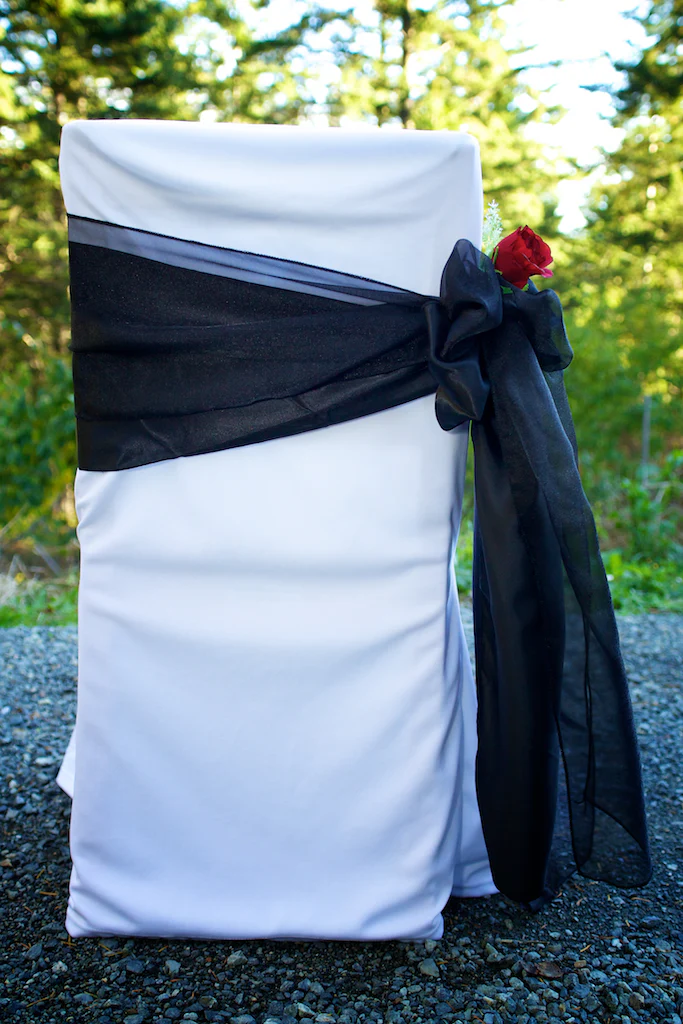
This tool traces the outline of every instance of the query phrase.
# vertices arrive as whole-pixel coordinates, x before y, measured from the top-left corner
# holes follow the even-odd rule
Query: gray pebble
[[[248,962],[248,958],[242,950],[239,950],[229,955],[227,959],[227,964],[230,966],[237,966],[245,964]]]
[[[439,968],[433,958],[427,958],[422,961],[419,966],[419,969],[422,974],[430,977],[439,978],[440,974]]]

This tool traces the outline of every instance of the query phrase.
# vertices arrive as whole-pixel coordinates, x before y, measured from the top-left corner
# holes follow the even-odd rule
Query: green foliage
[[[25,531],[51,508],[74,476],[75,456],[69,377],[65,362],[69,337],[69,315],[66,224],[59,186],[58,155],[61,126],[73,118],[195,118],[206,113],[215,119],[285,121],[296,120],[303,103],[303,75],[292,72],[288,58],[316,17],[310,12],[285,31],[265,36],[240,13],[246,6],[202,0],[67,0],[0,0],[0,419],[6,456],[0,472],[0,527],[4,541]],[[252,15],[265,4],[252,5]]]
[[[72,480],[76,460],[71,371],[66,359],[55,357],[38,370],[27,363],[20,364],[0,378],[0,434],[3,440],[3,466],[0,493],[0,524],[4,524],[4,533],[19,533],[35,519],[48,514]]]
[[[0,577],[0,627],[27,626],[56,626],[73,625],[77,623],[77,576],[73,574],[63,579],[48,582]]]
[[[683,0],[654,0],[643,22],[653,40],[636,64],[626,68],[627,83],[621,94],[616,123],[626,131],[621,145],[615,153],[605,155],[605,176],[592,195],[588,229],[581,238],[565,241],[558,248],[558,289],[564,300],[571,340],[578,358],[566,377],[583,449],[614,470],[626,458],[633,463],[639,440],[643,394],[652,395],[654,453],[660,457],[683,440],[683,339],[680,333],[683,306],[683,222],[680,213],[683,202],[683,45]]]
[[[672,558],[659,562],[626,559],[620,550],[603,551],[603,558],[615,610],[624,614],[634,614],[648,612],[672,612],[683,613],[683,559]],[[472,574],[473,531],[471,521],[463,522],[457,550],[456,575],[460,600],[471,600]]]
[[[471,597],[473,564],[473,520],[471,516],[463,515],[456,549],[455,568],[458,591],[461,599]]]
[[[598,466],[594,476],[589,471],[587,489],[596,517],[603,557],[615,608],[622,613],[673,611],[683,613],[683,450],[674,450],[657,465],[650,465],[647,481],[604,471],[604,466]],[[456,553],[456,577],[461,598],[467,599],[471,596],[473,552],[472,461],[470,448],[464,510]]]
[[[659,563],[652,563],[637,561],[625,561],[619,551],[605,553],[604,560],[615,610],[624,614],[634,614],[648,612],[672,612],[683,613],[683,563],[674,561]]]
[[[487,206],[485,212],[483,225],[481,251],[493,259],[494,252],[498,244],[506,234],[500,214],[498,203],[493,199]]]
[[[0,0],[0,356],[0,367],[63,353],[68,342],[68,316],[66,228],[59,186],[58,155],[61,126],[73,118],[137,118],[194,119],[203,114],[233,120],[292,121],[302,107],[301,83],[286,60],[312,19],[310,14],[286,32],[263,38],[238,14],[236,5],[199,0],[170,3],[159,0],[75,0],[34,3],[29,0]]]
[[[615,606],[622,612],[661,611],[683,612],[683,451],[674,450],[657,466],[652,466],[647,479],[620,478],[616,483],[616,495],[600,503],[604,511],[600,521],[601,533],[606,543],[616,545],[605,552],[604,558]]]
[[[602,473],[598,499],[594,504],[604,555],[604,560],[615,608],[622,612],[670,611],[683,612],[683,451],[674,450],[658,465],[650,466],[647,480]]]
[[[643,110],[658,113],[662,106],[667,107],[673,101],[680,100],[683,89],[683,69],[681,65],[681,45],[683,41],[683,0],[652,0],[649,10],[641,20],[652,40],[652,44],[644,52],[634,65],[617,64],[618,69],[627,72],[627,83],[619,94],[623,115],[628,116]]]
[[[559,178],[554,158],[523,133],[529,122],[553,119],[559,111],[547,109],[511,66],[511,54],[503,46],[504,25],[498,13],[499,3],[476,0],[427,0],[419,5],[411,0],[373,0],[370,16],[361,21],[352,13],[339,19],[329,49],[325,51],[338,71],[336,77],[331,77],[329,63],[324,66],[327,85],[325,105],[332,124],[356,122],[424,129],[452,129],[469,131],[481,141],[485,195],[498,201],[509,230],[529,221],[549,236],[556,231],[554,188]]]
[[[624,537],[624,554],[632,560],[658,562],[673,558],[683,563],[683,452],[675,451],[666,458],[656,479],[648,482],[626,478],[620,481],[621,501],[617,503],[610,516],[613,529]]]

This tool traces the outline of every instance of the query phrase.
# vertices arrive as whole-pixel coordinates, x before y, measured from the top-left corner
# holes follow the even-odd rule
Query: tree
[[[549,109],[521,82],[519,71],[512,68],[511,53],[502,46],[503,25],[494,0],[373,0],[370,20],[350,13],[339,22],[329,48],[337,73],[336,79],[328,83],[326,103],[330,121],[337,124],[353,119],[381,125],[391,124],[420,129],[465,129],[476,136],[481,144],[486,199],[497,199],[509,229],[528,222],[549,236],[556,232],[554,187],[558,179],[557,165],[524,131],[531,122],[555,117],[558,111]]]
[[[171,4],[160,0],[0,0],[0,144],[3,158],[0,167],[0,240],[2,256],[2,347],[0,367],[26,355],[23,345],[33,350],[31,362],[36,363],[38,349],[49,355],[63,351],[69,333],[66,289],[65,224],[59,188],[57,160],[61,126],[73,118],[149,117],[195,119],[205,111],[225,120],[295,121],[302,103],[286,58],[312,20],[310,15],[284,33],[263,39],[229,6],[207,0]]]
[[[58,154],[61,126],[72,118],[196,118],[207,112],[215,119],[295,121],[302,106],[302,84],[289,67],[288,58],[306,30],[318,24],[312,12],[283,32],[264,36],[238,14],[236,4],[199,0],[0,0],[0,371],[5,381],[0,393],[0,423],[14,422],[20,408],[35,410],[30,431],[16,429],[5,454],[0,503],[0,525],[13,517],[22,526],[22,508],[30,516],[49,507],[71,478],[75,461],[69,380],[64,365],[69,335],[66,223],[59,187]],[[26,455],[39,436],[40,465]]]
[[[683,101],[680,90],[683,79],[683,0],[653,0],[643,22],[653,40],[635,64],[623,67],[627,83],[617,96],[618,110],[614,121],[626,131],[618,151],[606,155],[606,174],[592,196],[587,236],[574,247],[571,271],[569,314],[581,370],[568,376],[577,419],[594,423],[593,445],[609,462],[626,453],[637,454],[643,394],[653,395],[655,452],[683,442],[683,345],[681,323],[683,296],[683,225],[680,214],[683,203]]]
[[[641,113],[661,113],[680,102],[683,91],[683,65],[681,50],[683,42],[683,0],[651,0],[650,9],[640,21],[653,41],[634,64],[617,64],[618,69],[626,73],[628,81],[618,94],[621,108],[621,118]]]

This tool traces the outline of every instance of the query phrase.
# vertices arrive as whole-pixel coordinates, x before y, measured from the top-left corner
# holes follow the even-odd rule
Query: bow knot
[[[489,399],[491,386],[487,375],[485,353],[487,336],[510,319],[520,322],[544,372],[565,369],[573,355],[565,333],[559,299],[551,289],[539,292],[531,282],[525,291],[507,285],[496,271],[493,262],[469,241],[461,239],[457,243],[443,271],[439,300],[428,300],[423,307],[427,323],[430,349],[429,362],[431,371],[439,386],[436,395],[436,415],[441,428],[450,430],[468,420],[481,421]]]

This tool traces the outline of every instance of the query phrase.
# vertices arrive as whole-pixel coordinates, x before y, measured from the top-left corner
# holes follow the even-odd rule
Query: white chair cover
[[[66,926],[72,936],[110,934],[204,937],[439,938],[443,928],[441,911],[450,893],[474,896],[494,892],[474,791],[475,692],[460,620],[451,559],[462,499],[467,440],[466,427],[447,435],[438,427],[433,395],[378,414],[287,438],[116,472],[77,472],[76,495],[82,558],[79,609],[79,694],[75,739],[58,780],[73,797],[71,840],[73,869]],[[441,269],[459,236],[479,242],[481,218],[480,169],[475,141],[463,134],[111,121],[67,124],[62,143],[62,186],[69,214],[354,273],[427,294],[438,294]]]

